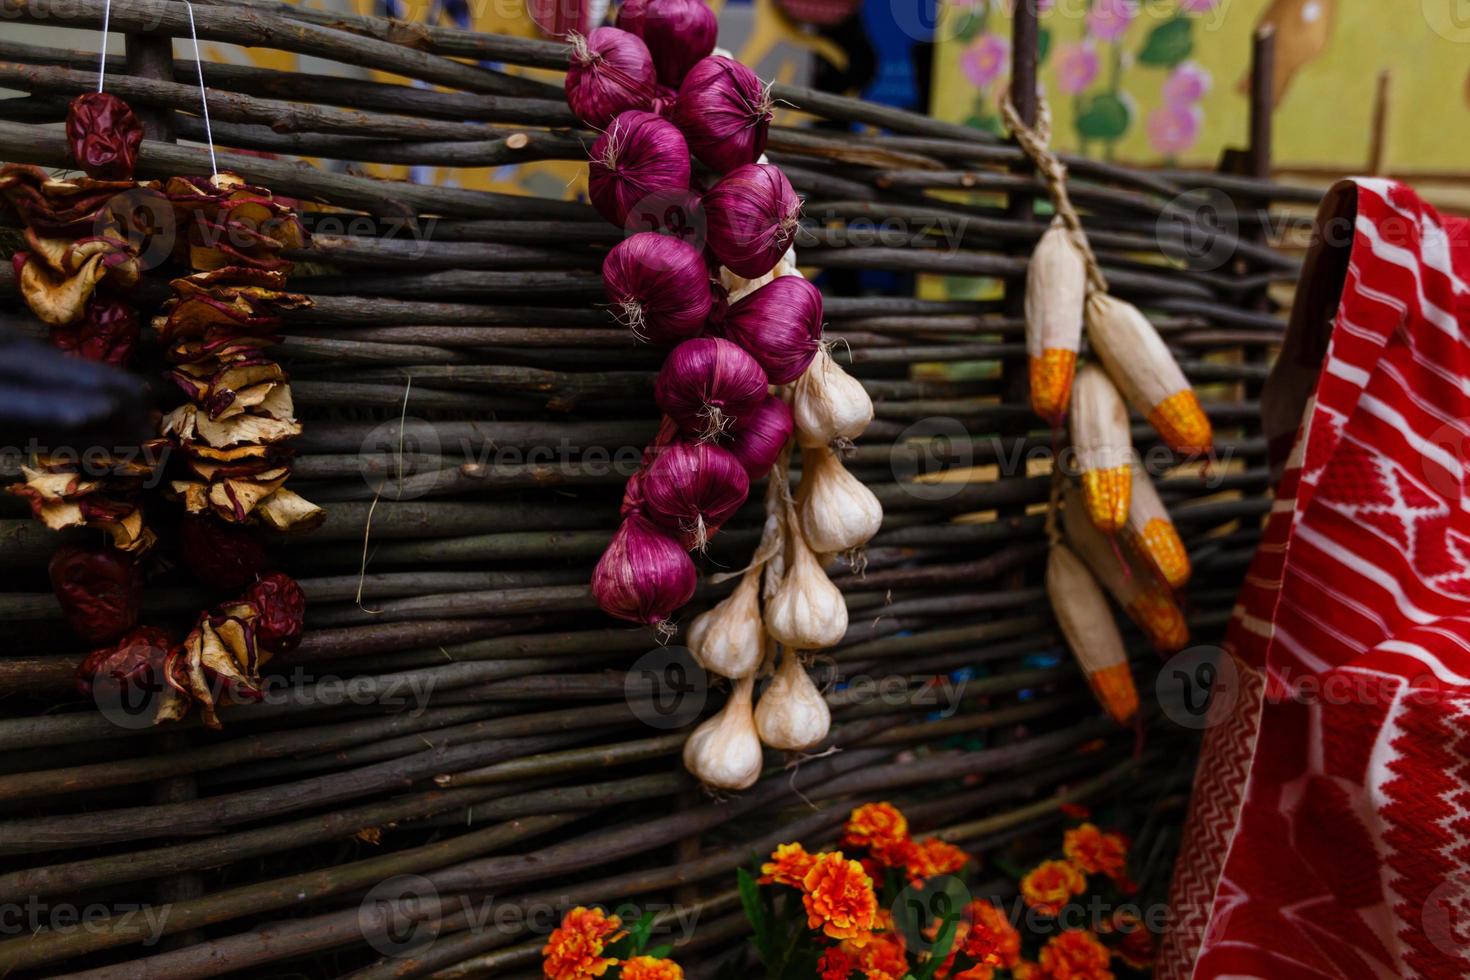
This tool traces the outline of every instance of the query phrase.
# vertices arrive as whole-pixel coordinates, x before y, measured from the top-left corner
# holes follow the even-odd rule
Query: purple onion
[[[639,202],[656,193],[688,191],[690,175],[690,157],[686,142],[676,126],[652,112],[631,110],[617,115],[591,147],[588,184],[591,203],[604,218],[621,227]]]
[[[762,366],[771,384],[789,384],[802,375],[815,357],[822,335],[822,296],[817,287],[799,275],[779,276],[744,297],[725,310],[720,329],[721,334],[747,350]]]
[[[802,203],[780,168],[770,164],[747,164],[729,173],[704,195],[702,202],[705,211],[708,245],[723,264],[736,274],[747,279],[758,278],[771,270],[791,245],[798,227]]]
[[[696,63],[710,54],[715,45],[718,29],[717,17],[702,0],[625,0],[620,9],[617,21],[619,27],[642,38],[648,47],[653,58],[659,81],[668,86],[677,87]]]
[[[694,155],[714,171],[724,173],[757,161],[765,150],[769,126],[773,115],[769,94],[756,75],[742,64],[724,56],[706,57],[688,71],[680,87],[673,118],[683,132]]]
[[[642,232],[622,241],[609,252],[603,263],[604,286],[615,318],[641,340],[662,345],[671,345],[698,335],[708,319],[713,303],[710,275],[700,250],[678,239],[650,232]]]
[[[703,550],[708,540],[745,502],[749,491],[749,478],[742,464],[730,451],[708,442],[677,442],[661,452],[648,469],[640,484],[646,514],[659,526],[680,538],[686,548]]]
[[[595,568],[591,584],[594,597],[603,611],[618,618],[646,625],[659,624],[691,599],[697,583],[697,573],[686,550],[641,514],[633,513],[628,516],[614,536]]]
[[[655,399],[661,410],[675,421],[683,432],[706,439],[714,438],[755,410],[767,395],[767,381],[764,371],[752,356],[733,342],[719,338],[703,337],[685,341],[671,351],[659,373],[655,385]]]
[[[741,464],[752,481],[765,477],[774,465],[781,451],[791,438],[794,431],[794,420],[789,406],[777,396],[768,396],[754,411],[749,413],[734,431],[729,446],[730,452]]]
[[[603,130],[618,113],[630,110],[645,110],[651,106],[655,91],[656,78],[652,58],[642,40],[629,32],[610,27],[600,27],[585,36],[573,33],[570,37],[573,49],[565,79],[565,92],[569,106],[580,120],[595,129]]]

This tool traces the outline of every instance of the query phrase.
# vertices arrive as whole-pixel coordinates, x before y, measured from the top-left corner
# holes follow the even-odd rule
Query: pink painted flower
[[[1213,9],[1217,4],[1219,0],[1180,0],[1180,7],[1181,11],[1193,13],[1198,13],[1207,12]]]
[[[1087,16],[1087,27],[1091,36],[1101,41],[1117,41],[1123,36],[1138,14],[1138,6],[1136,0],[1096,0]]]
[[[983,89],[998,80],[1009,69],[1010,44],[1005,38],[997,34],[987,33],[976,40],[961,56],[961,68],[968,79],[975,87]]]
[[[1212,80],[1208,71],[1195,61],[1185,61],[1176,68],[1165,81],[1162,92],[1166,103],[1178,106],[1187,107],[1199,102],[1210,89]]]
[[[1094,44],[1088,41],[1077,43],[1071,43],[1060,45],[1056,55],[1055,67],[1058,86],[1065,94],[1078,94],[1087,89],[1098,77],[1100,68],[1100,59]]]
[[[1167,104],[1151,112],[1146,123],[1149,140],[1154,149],[1165,156],[1176,156],[1189,150],[1198,138],[1202,120],[1202,111],[1196,106]]]

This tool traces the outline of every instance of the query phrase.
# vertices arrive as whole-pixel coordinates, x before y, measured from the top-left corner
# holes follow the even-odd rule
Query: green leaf
[[[944,924],[937,936],[928,959],[914,975],[915,980],[929,980],[938,968],[947,958],[957,932],[957,920],[951,917],[946,919]]]
[[[1039,27],[1037,42],[1038,50],[1038,67],[1043,66],[1045,64],[1051,45],[1052,37],[1052,33],[1050,29],[1046,27]]]
[[[752,926],[754,943],[763,961],[768,967],[771,965],[770,926],[766,913],[766,909],[759,891],[759,887],[754,878],[743,868],[738,868],[737,873],[738,888],[744,911]]]
[[[672,944],[664,944],[646,951],[646,955],[658,959],[663,959],[668,957],[672,952],[674,948]]]
[[[651,935],[655,916],[655,912],[649,911],[644,913],[636,923],[629,928],[629,934],[633,941],[635,955],[642,953]]]
[[[1138,55],[1139,64],[1157,67],[1173,68],[1189,57],[1193,50],[1193,19],[1176,17],[1153,28]]]
[[[1095,96],[1088,101],[1085,110],[1076,118],[1075,125],[1079,135],[1085,139],[1095,139],[1111,142],[1117,141],[1126,133],[1132,121],[1132,112],[1126,103],[1116,95],[1104,92]]]

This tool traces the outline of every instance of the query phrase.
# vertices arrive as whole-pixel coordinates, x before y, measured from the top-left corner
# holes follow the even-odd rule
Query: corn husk
[[[1138,698],[1121,637],[1111,610],[1101,589],[1081,560],[1065,544],[1056,544],[1050,550],[1046,574],[1046,587],[1053,610],[1067,643],[1103,708],[1118,724],[1129,724],[1138,711]]]
[[[1149,564],[1172,590],[1181,588],[1188,582],[1191,572],[1190,560],[1177,531],[1149,475],[1135,460],[1132,475],[1132,495],[1125,536],[1131,548]]]
[[[1148,418],[1170,448],[1183,453],[1207,453],[1212,445],[1211,426],[1181,369],[1155,329],[1137,308],[1131,304],[1102,293],[1096,293],[1088,299],[1086,306],[1087,335],[1093,351],[1100,360],[1130,406]]]
[[[1038,242],[1028,266],[1025,299],[1026,340],[1028,357],[1031,405],[1036,414],[1055,426],[1059,426],[1068,408],[1082,333],[1087,276],[1084,259],[1062,219],[1057,216]]]
[[[1169,653],[1184,648],[1189,639],[1187,623],[1172,593],[1155,575],[1152,568],[1132,558],[1080,513],[1084,510],[1080,494],[1070,486],[1064,498],[1062,520],[1067,544],[1086,565],[1096,580],[1114,598],[1160,653]]]
[[[1098,367],[1089,363],[1078,372],[1074,387],[1074,403],[1070,418],[1071,439],[1081,477],[1086,512],[1098,529],[1109,534],[1119,532],[1126,523],[1131,496],[1132,477],[1130,463],[1132,452],[1127,409],[1120,394],[1106,373]]]

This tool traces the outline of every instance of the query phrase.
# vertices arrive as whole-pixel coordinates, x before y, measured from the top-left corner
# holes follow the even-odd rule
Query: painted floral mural
[[[1151,148],[1167,163],[1175,160],[1195,147],[1203,129],[1203,99],[1212,86],[1211,74],[1194,59],[1199,18],[1211,12],[1221,0],[1167,0],[1174,5],[1165,18],[1155,18],[1140,42],[1129,32],[1140,16],[1140,0],[1090,0],[1084,17],[1054,23],[1046,14],[1053,4],[1041,3],[1040,50],[1044,65],[1050,60],[1051,78],[1060,95],[1072,100],[1072,124],[1080,152],[1112,159],[1118,143],[1138,126],[1144,127]],[[998,0],[954,0],[958,38],[964,45],[958,63],[974,94],[969,125],[996,131],[999,127],[996,99],[1010,75],[1009,23],[991,17],[992,9],[1008,6]],[[1133,93],[1147,87],[1160,94],[1163,102],[1141,119]],[[1156,15],[1161,3],[1153,0],[1151,9]],[[1063,31],[1072,37],[1053,37]]]

